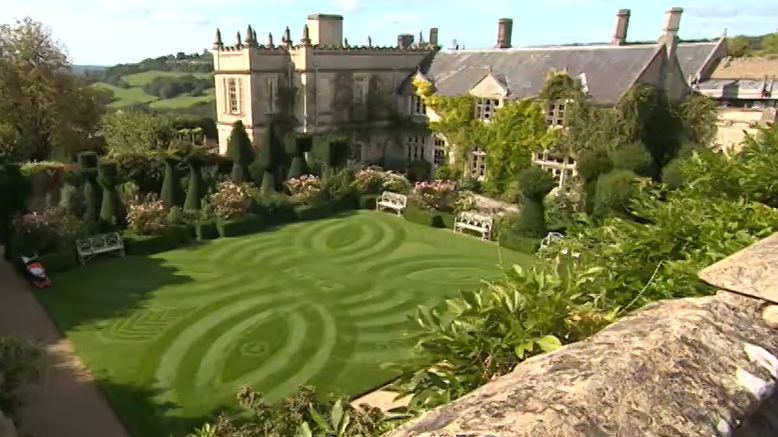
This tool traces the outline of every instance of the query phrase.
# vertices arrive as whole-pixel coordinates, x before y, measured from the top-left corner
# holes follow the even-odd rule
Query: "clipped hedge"
[[[245,235],[261,231],[265,228],[265,224],[261,216],[254,214],[247,214],[243,217],[235,220],[217,220],[216,225],[220,236],[225,237],[232,237]]]
[[[200,222],[195,224],[195,231],[197,240],[203,241],[208,240],[212,240],[220,237],[219,229],[214,220]]]
[[[359,196],[358,203],[359,209],[364,209],[375,210],[376,206],[378,195],[372,194],[363,195]]]
[[[192,241],[195,235],[194,227],[186,225],[170,226],[159,234],[151,235],[138,235],[128,231],[124,235],[125,252],[129,255],[150,255],[175,249]]]
[[[332,209],[330,205],[326,204],[322,204],[318,205],[303,205],[295,207],[295,213],[298,220],[303,221],[308,221],[326,218],[332,214]]]
[[[437,211],[423,209],[415,206],[409,206],[403,210],[403,217],[410,222],[436,228],[445,228],[446,224],[443,215],[444,213]],[[453,227],[453,215],[450,219]]]
[[[76,251],[74,247],[67,247],[56,252],[43,255],[39,258],[39,261],[43,266],[47,273],[53,273],[60,272],[72,269],[78,266],[79,264]]]
[[[540,249],[541,239],[523,237],[517,234],[516,232],[508,230],[503,230],[499,232],[498,239],[499,245],[508,249],[532,255]]]

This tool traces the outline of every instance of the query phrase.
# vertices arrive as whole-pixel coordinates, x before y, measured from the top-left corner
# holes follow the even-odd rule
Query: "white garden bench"
[[[407,207],[407,196],[402,194],[388,191],[383,191],[376,202],[376,211],[380,211],[382,209],[391,209],[399,215],[402,215],[402,211]]]
[[[541,241],[540,249],[545,247],[552,241],[559,238],[563,238],[565,236],[564,235],[558,232],[549,232]]]
[[[81,265],[85,265],[87,261],[103,254],[111,254],[121,256],[125,256],[125,250],[122,238],[118,232],[95,235],[77,240],[76,245],[78,257]]]
[[[454,232],[462,233],[465,230],[473,231],[479,233],[484,240],[490,240],[492,235],[494,220],[492,216],[471,211],[458,213],[456,216],[453,227]]]

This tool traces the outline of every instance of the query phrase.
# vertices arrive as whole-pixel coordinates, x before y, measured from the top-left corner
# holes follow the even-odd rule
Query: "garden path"
[[[44,345],[46,354],[44,369],[40,383],[29,389],[30,401],[23,411],[21,431],[39,437],[128,437],[127,433],[104,395],[74,350],[72,343],[63,336],[35,297],[27,283],[15,272],[10,264],[0,259],[0,335],[10,335],[37,339]],[[0,245],[0,255],[3,249]]]

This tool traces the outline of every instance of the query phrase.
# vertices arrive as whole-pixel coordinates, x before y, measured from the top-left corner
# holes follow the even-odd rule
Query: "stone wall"
[[[775,393],[778,368],[778,308],[765,300],[765,282],[757,292],[731,287],[738,292],[720,291],[714,296],[658,302],[642,309],[612,325],[589,339],[524,362],[511,373],[495,380],[455,402],[436,409],[390,433],[389,437],[518,437],[617,436],[621,437],[758,436],[778,435],[778,397]],[[773,278],[769,270],[778,264],[778,235],[745,250],[759,255],[759,262],[742,252],[703,272],[703,278],[713,283],[734,283],[727,275],[749,278],[748,268],[759,278]],[[768,287],[778,287],[778,281],[769,281]],[[738,284],[755,284],[759,281],[742,281]]]

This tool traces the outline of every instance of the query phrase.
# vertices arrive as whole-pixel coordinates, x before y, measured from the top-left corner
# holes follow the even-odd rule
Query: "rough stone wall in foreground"
[[[0,437],[17,437],[18,435],[16,429],[12,420],[8,418],[0,411]]]
[[[390,437],[555,437],[578,436],[660,437],[726,436],[749,437],[778,435],[778,397],[773,394],[778,374],[778,329],[772,328],[761,314],[767,303],[761,300],[721,291],[714,296],[667,301],[652,304],[607,328],[591,338],[520,364],[515,370],[456,401],[433,411],[391,433]]]

